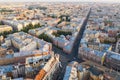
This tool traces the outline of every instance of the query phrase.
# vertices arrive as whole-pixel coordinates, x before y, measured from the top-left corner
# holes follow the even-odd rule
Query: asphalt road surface
[[[58,54],[60,55],[60,59],[62,67],[61,66],[61,71],[57,80],[63,80],[63,79],[65,72],[66,67],[68,63],[72,61],[76,61],[80,63],[81,62],[83,62],[83,60],[78,58],[78,53],[79,45],[83,35],[85,28],[87,24],[88,19],[91,11],[91,8],[86,18],[83,23],[79,32],[74,43],[72,50],[70,54],[68,54],[64,52],[63,51],[63,50],[58,48],[55,46],[53,46],[53,51]]]
[[[78,51],[80,42],[84,33],[86,25],[87,25],[87,23],[91,10],[91,8],[88,14],[81,27],[81,29],[80,29],[75,41],[74,42],[73,48],[72,49],[71,54],[70,54],[73,59],[76,58],[77,61],[78,55]]]

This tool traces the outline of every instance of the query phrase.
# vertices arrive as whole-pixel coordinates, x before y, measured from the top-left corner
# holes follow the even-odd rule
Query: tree
[[[57,37],[61,36],[55,32],[52,33],[52,34]]]
[[[48,42],[51,42],[52,44],[52,39],[46,34],[42,33],[44,34],[39,35],[38,39],[39,38],[42,39]]]
[[[34,8],[30,6],[28,9],[28,10],[32,10]]]
[[[118,33],[117,38],[120,38],[120,34],[119,35]]]
[[[35,23],[34,28],[36,28],[42,27],[40,24],[40,23],[36,24]]]
[[[37,24],[33,26],[34,25],[30,24],[28,25],[21,30],[22,31],[28,33],[29,30],[32,29],[41,27],[40,23]],[[14,31],[6,31],[2,33],[0,33],[0,35],[4,35],[2,36],[7,37],[8,34],[12,34],[18,32],[17,30],[12,30]]]
[[[41,27],[40,23],[34,25],[34,27],[30,22],[30,24],[23,28],[21,31],[23,31],[27,33],[28,33],[29,30],[32,29]]]
[[[3,25],[2,21],[1,23],[0,21],[0,25]]]
[[[56,32],[51,33],[57,37],[59,37],[61,35],[67,36],[68,35],[72,35],[72,32],[68,31],[65,31],[59,30]]]

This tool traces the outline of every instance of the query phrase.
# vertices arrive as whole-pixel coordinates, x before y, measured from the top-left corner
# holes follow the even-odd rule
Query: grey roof
[[[67,65],[66,70],[63,80],[69,80],[70,75],[72,67],[68,66]]]

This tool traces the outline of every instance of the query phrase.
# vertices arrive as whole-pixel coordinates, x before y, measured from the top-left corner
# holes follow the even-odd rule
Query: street
[[[91,8],[86,18],[81,27],[81,29],[80,29],[75,41],[74,40],[74,44],[70,55],[71,55],[72,59],[73,58],[75,57],[77,60],[78,56],[78,51],[80,42],[82,38],[83,34],[85,30],[85,28],[87,24],[88,19],[91,11]],[[82,59],[81,58],[81,60],[82,60]]]
[[[72,50],[70,54],[68,54],[62,51],[64,50],[60,49],[59,49],[55,46],[53,46],[53,51],[58,54],[60,54],[60,60],[62,65],[61,72],[59,75],[59,78],[56,80],[63,80],[63,79],[65,72],[66,67],[68,63],[72,61],[76,61],[80,63],[81,62],[83,62],[83,60],[78,58],[78,53],[79,45],[83,35],[85,28],[87,24],[88,19],[91,11],[91,8],[86,18],[83,23],[79,32],[74,42]]]

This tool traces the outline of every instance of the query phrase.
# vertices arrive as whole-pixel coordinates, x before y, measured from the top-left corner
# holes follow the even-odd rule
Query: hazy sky
[[[113,2],[111,3],[116,2],[120,2],[120,0],[0,0],[0,2],[39,2],[37,1],[44,2],[72,2],[70,1],[74,2],[72,1],[77,2]]]

